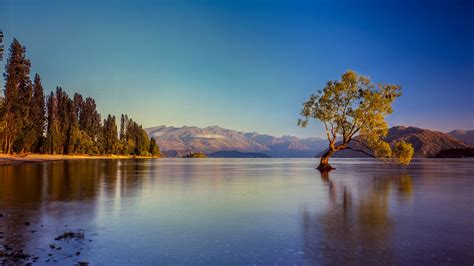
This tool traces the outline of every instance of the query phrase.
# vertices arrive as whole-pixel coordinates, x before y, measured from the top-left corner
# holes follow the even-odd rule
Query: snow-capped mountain
[[[159,126],[145,129],[150,137],[154,137],[162,152],[171,157],[178,156],[191,152],[198,152],[211,153],[221,151],[255,152],[267,154],[272,157],[313,157],[321,152],[327,145],[327,140],[316,138],[301,138],[290,136],[277,137],[261,134],[255,132],[251,133],[240,132],[215,126],[202,128],[189,126],[176,127]]]

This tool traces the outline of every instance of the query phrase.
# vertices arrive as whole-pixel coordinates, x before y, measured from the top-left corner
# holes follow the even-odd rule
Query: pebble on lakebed
[[[84,232],[80,231],[76,232],[68,231],[59,236],[55,238],[55,240],[72,239],[84,239]]]
[[[28,254],[23,251],[23,246],[18,246],[1,243],[5,240],[3,238],[4,232],[0,230],[0,265],[12,265],[21,264],[30,265],[37,262],[40,257],[36,254]],[[72,239],[77,240],[84,240],[84,230],[81,229],[77,231],[67,231],[60,235],[55,238],[56,241],[66,240],[67,241]],[[56,255],[54,251],[58,251],[63,249],[62,247],[56,244],[49,244],[49,248],[50,252],[46,252],[45,256],[48,258],[45,262],[49,262],[52,261],[57,262],[54,258]],[[89,262],[84,261],[80,261],[75,265],[89,265]],[[25,220],[24,225],[28,227],[31,223]],[[82,253],[79,251],[73,253],[74,255],[78,256]],[[0,217],[7,217],[4,213]],[[29,232],[33,233],[37,230],[31,230]],[[90,243],[93,240],[89,240]],[[72,257],[73,255],[69,255]]]

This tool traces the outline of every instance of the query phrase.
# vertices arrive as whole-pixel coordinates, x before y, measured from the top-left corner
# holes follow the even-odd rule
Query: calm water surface
[[[370,160],[344,159],[334,160],[335,171],[323,176],[314,169],[316,162],[310,159],[152,159],[146,160],[84,160],[10,166],[0,166],[0,236],[0,251],[5,251],[4,245],[38,257],[37,263],[55,262],[65,264],[87,261],[99,265],[138,264],[203,264],[207,265],[252,264],[346,265],[351,264],[378,265],[386,264],[469,265],[474,264],[474,160],[464,159],[437,160],[433,159],[415,160],[411,166],[403,168],[389,166]],[[69,230],[84,232],[86,238],[57,241],[53,238]]]

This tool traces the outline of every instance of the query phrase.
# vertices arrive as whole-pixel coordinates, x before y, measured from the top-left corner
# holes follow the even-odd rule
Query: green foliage
[[[74,144],[73,153],[75,154],[79,154],[96,155],[100,154],[99,146],[97,144],[84,130],[77,128],[74,132],[73,142]]]
[[[121,134],[120,145],[120,149],[126,154],[140,156],[149,156],[149,151],[150,145],[147,133],[143,128],[131,119],[130,119],[125,115],[122,114],[121,119],[121,129],[120,136]]]
[[[151,155],[155,156],[159,155],[159,149],[154,140],[150,141],[143,127],[122,114],[120,129],[120,141],[118,137],[117,126],[115,117],[110,115],[102,123],[100,115],[97,110],[95,100],[89,96],[84,100],[81,94],[75,93],[72,99],[60,86],[50,93],[45,102],[44,92],[40,76],[36,73],[33,84],[30,79],[30,62],[26,57],[26,49],[15,38],[10,47],[5,76],[6,83],[4,91],[4,98],[0,97],[0,132],[1,142],[0,151],[5,153],[18,152],[41,152],[53,154],[119,154],[145,156]]]
[[[88,135],[95,140],[97,140],[100,132],[101,124],[101,115],[97,112],[95,100],[89,97],[81,104],[81,108],[79,120],[79,124],[82,129],[85,130]]]
[[[160,155],[160,151],[157,144],[156,143],[155,139],[154,138],[150,138],[150,144],[149,149],[148,151],[151,156],[158,156]]]
[[[24,149],[25,141],[20,138],[28,137],[29,130],[26,130],[29,125],[28,121],[30,101],[32,96],[32,88],[31,81],[29,77],[31,64],[28,58],[26,58],[26,50],[24,46],[22,46],[18,40],[14,39],[9,49],[9,57],[6,66],[4,95],[5,99],[4,105],[3,120],[6,124],[4,132],[3,148],[4,152],[8,153],[12,152],[13,144],[20,151]]]
[[[105,155],[106,154],[112,154],[116,153],[118,139],[117,138],[117,128],[115,116],[111,116],[110,113],[107,118],[108,119],[105,119],[103,123],[102,134],[102,142]]]
[[[35,74],[33,86],[33,94],[30,107],[30,115],[29,120],[31,121],[34,138],[33,146],[30,149],[31,151],[36,152],[40,152],[42,145],[44,141],[45,125],[46,120],[45,115],[45,99],[44,92],[40,76],[37,74]]]
[[[366,144],[367,147],[374,152],[375,156],[381,158],[388,158],[392,157],[392,151],[390,145],[383,140],[388,131],[388,126],[385,120],[386,116],[392,113],[392,104],[397,97],[401,96],[401,86],[385,84],[373,84],[368,77],[361,76],[353,71],[348,71],[342,75],[341,80],[329,81],[322,91],[311,95],[308,101],[303,104],[303,108],[300,113],[302,118],[298,120],[298,125],[305,128],[311,118],[319,120],[323,123],[329,143],[329,147],[328,152],[324,155],[326,164],[328,158],[335,152],[346,149],[353,149],[348,145],[357,134],[361,142]],[[335,140],[340,137],[341,141],[338,145]]]
[[[47,98],[47,131],[46,140],[45,144],[44,151],[50,154],[54,154],[57,146],[56,141],[55,141],[58,137],[58,129],[56,115],[57,117],[57,105],[56,98],[53,92],[51,92],[49,96]]]
[[[201,152],[197,152],[195,153],[191,153],[187,155],[186,155],[182,158],[207,158],[207,155]]]

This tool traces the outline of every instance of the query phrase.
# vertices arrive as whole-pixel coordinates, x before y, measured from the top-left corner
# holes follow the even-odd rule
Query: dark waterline
[[[310,159],[209,159],[185,160],[159,159],[155,160],[91,160],[0,166],[0,220],[0,251],[6,251],[4,246],[32,255],[26,262],[37,256],[37,263],[54,262],[69,265],[83,260],[96,264],[213,264],[318,264],[345,265],[350,264],[381,265],[385,264],[472,265],[474,259],[474,159],[429,159],[415,160],[411,166],[399,168],[382,164],[372,160],[342,159],[332,161],[337,170],[323,176],[314,169],[316,162]],[[66,231],[84,232],[84,239],[54,240]]]

